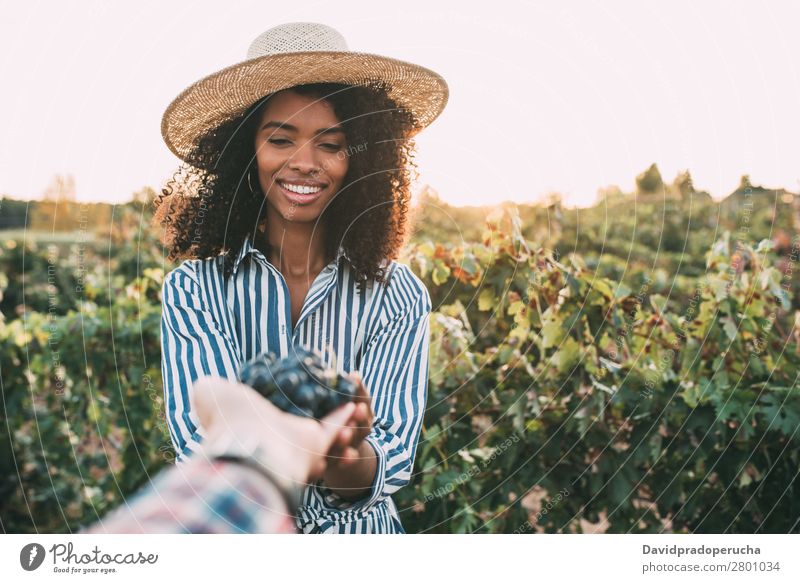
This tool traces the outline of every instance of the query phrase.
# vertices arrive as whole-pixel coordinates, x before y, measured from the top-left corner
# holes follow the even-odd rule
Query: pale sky
[[[331,25],[346,36],[350,49],[377,53],[417,63],[437,71],[449,82],[450,100],[445,112],[417,138],[421,179],[452,204],[486,204],[503,200],[532,201],[551,191],[562,192],[568,204],[591,205],[598,188],[614,184],[631,191],[635,175],[655,161],[668,181],[688,167],[697,186],[720,198],[735,188],[741,175],[748,172],[756,184],[800,190],[800,1],[483,2],[408,0],[391,5],[373,1],[215,2],[137,2],[0,2],[0,193],[19,198],[38,198],[56,172],[75,176],[78,200],[122,202],[143,186],[160,187],[179,163],[160,138],[160,120],[165,107],[182,89],[204,76],[242,60],[253,37],[282,22],[313,21]]]

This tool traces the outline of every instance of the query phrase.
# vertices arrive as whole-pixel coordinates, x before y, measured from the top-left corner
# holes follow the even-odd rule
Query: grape
[[[357,387],[352,381],[324,365],[318,352],[295,347],[293,353],[281,360],[272,353],[265,353],[254,358],[243,365],[238,375],[239,381],[252,387],[281,410],[297,415],[320,419],[339,406],[351,401],[355,398]]]
[[[305,407],[313,404],[316,400],[316,393],[313,386],[309,384],[302,384],[295,391],[292,399],[294,403],[301,407]]]

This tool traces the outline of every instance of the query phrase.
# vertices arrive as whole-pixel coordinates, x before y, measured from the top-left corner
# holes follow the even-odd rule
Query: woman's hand
[[[336,437],[327,455],[328,468],[344,469],[356,462],[362,457],[360,451],[363,446],[362,442],[371,431],[374,417],[371,405],[371,397],[358,372],[354,372],[349,375],[352,381],[357,383],[357,391],[354,400],[356,406],[349,419],[345,422],[345,426]]]

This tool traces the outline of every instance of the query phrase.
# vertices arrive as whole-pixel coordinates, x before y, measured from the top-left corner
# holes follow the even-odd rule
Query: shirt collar
[[[246,256],[253,254],[265,264],[269,263],[263,253],[253,245],[251,235],[252,234],[248,233],[236,258],[231,273],[236,274],[240,265]],[[336,258],[324,269],[332,268],[334,272],[338,270],[340,259],[343,256],[347,257],[344,247],[340,245]]]

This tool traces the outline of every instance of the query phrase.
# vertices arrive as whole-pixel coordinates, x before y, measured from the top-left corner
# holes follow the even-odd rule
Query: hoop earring
[[[250,191],[253,194],[255,194],[255,191],[253,189],[251,182],[251,174],[249,171],[247,174],[247,180]]]

